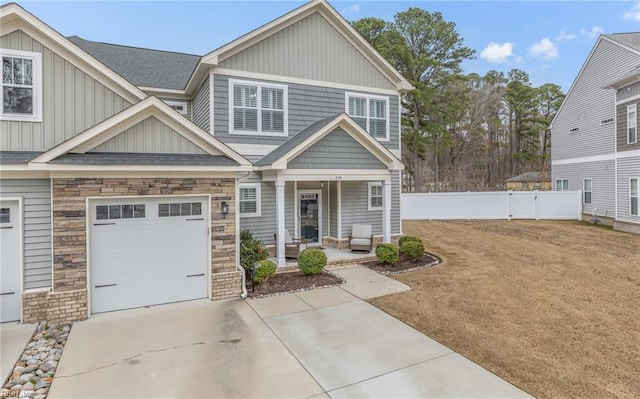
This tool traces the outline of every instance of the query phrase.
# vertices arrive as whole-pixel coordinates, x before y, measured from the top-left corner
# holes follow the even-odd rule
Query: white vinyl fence
[[[582,191],[561,192],[555,191],[505,191],[501,192],[467,192],[445,193],[402,193],[401,198],[401,219],[416,220],[497,219],[530,219],[581,220],[582,208]]]

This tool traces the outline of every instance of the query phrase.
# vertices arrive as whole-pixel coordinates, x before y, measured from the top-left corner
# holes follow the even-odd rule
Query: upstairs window
[[[370,133],[376,139],[382,141],[389,141],[389,99],[385,97],[371,96],[352,93],[346,93],[346,113],[364,129]]]
[[[249,82],[230,80],[230,109],[231,121],[230,132],[237,134],[258,134],[274,136],[287,136],[287,86],[260,84]]]
[[[0,54],[2,57],[2,107],[0,119],[7,120],[41,122],[42,116],[41,53],[37,53],[4,49],[0,49]]]
[[[591,204],[592,202],[592,179],[588,178],[583,180],[583,203],[586,204]]]
[[[569,191],[569,179],[556,179],[556,191]]]
[[[627,141],[628,144],[635,144],[637,141],[637,107],[635,103],[631,105],[627,106],[627,134],[628,132]]]

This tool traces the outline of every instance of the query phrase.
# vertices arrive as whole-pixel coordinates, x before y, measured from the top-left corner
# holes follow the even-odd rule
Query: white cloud
[[[506,42],[502,44],[494,42],[490,42],[488,46],[481,51],[480,57],[486,60],[491,63],[504,63],[508,62],[509,57],[513,56],[513,46],[510,42]]]
[[[353,13],[356,14],[360,11],[360,4],[354,4],[346,8],[342,9],[341,14]]]
[[[577,34],[573,33],[567,33],[563,30],[561,30],[561,31],[554,39],[554,41],[568,41],[576,39],[578,36]]]
[[[623,19],[627,20],[636,21],[640,21],[640,2],[637,2],[636,4],[625,12],[623,16]]]
[[[603,33],[604,33],[604,31],[601,27],[597,26],[593,26],[590,30],[581,29],[580,33],[584,36],[591,40]],[[640,18],[640,13],[639,16]]]
[[[534,57],[540,57],[546,60],[550,60],[559,56],[559,51],[555,44],[548,38],[543,38],[538,42],[529,47],[528,50],[529,54]]]

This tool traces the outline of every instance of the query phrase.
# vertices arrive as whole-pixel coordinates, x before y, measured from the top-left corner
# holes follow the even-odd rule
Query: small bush
[[[263,260],[258,263],[256,269],[255,268],[254,280],[256,283],[261,284],[266,283],[269,278],[273,277],[276,273],[277,266],[273,261],[267,260]]]
[[[420,241],[405,241],[400,247],[400,253],[406,256],[412,260],[415,261],[424,255],[424,244]]]
[[[268,258],[268,252],[261,241],[254,239],[251,231],[247,230],[243,230],[240,234],[240,263],[247,273],[255,267],[256,267],[257,263]]]
[[[398,246],[401,247],[406,242],[413,241],[422,242],[422,240],[417,237],[411,236],[403,236],[399,239],[398,244]]]
[[[322,250],[315,248],[307,248],[299,254],[298,262],[298,266],[301,272],[306,275],[313,275],[322,273],[323,270],[327,263],[327,259],[326,255]]]
[[[398,259],[398,246],[391,244],[386,244],[378,244],[375,251],[377,259],[384,264],[389,264],[391,265],[397,263]]]

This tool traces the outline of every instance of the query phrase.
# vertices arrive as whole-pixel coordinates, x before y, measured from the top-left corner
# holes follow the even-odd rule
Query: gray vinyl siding
[[[185,154],[205,154],[206,152],[159,120],[153,116],[146,119],[96,147],[89,152],[115,152],[138,153],[162,153]]]
[[[636,178],[640,179],[640,157],[631,157],[629,158],[622,158],[617,160],[618,174],[618,182],[617,186],[618,198],[618,202],[617,219],[622,221],[640,223],[640,216],[632,215],[630,213],[630,178]]]
[[[630,85],[621,88],[617,90],[617,92],[616,97],[617,101],[622,101],[635,96],[640,95],[640,82],[637,82]]]
[[[0,183],[0,197],[22,197],[24,213],[23,226],[24,260],[24,289],[28,289],[52,286],[52,263],[51,234],[52,230],[51,221],[51,188],[49,179],[2,179]]]
[[[616,117],[617,131],[617,152],[640,149],[640,140],[638,140],[638,133],[636,128],[636,143],[632,144],[628,144],[627,117],[627,105],[637,104],[636,107],[637,111],[640,110],[640,103],[632,101],[627,103],[623,104],[617,106],[617,113]],[[640,124],[637,125],[640,127]]]
[[[392,89],[396,87],[352,45],[320,15],[316,12],[233,56],[221,62],[220,66],[224,68],[284,76],[388,89]]]
[[[273,182],[262,182],[261,174],[254,174],[240,182],[240,187],[244,183],[261,183],[261,217],[240,217],[240,226],[241,230],[247,229],[253,232],[254,238],[261,240],[268,245],[273,244],[274,240],[273,235],[276,231],[276,214],[275,191],[275,186]]]
[[[583,190],[583,179],[588,178],[592,179],[592,204],[583,204],[583,213],[592,214],[594,208],[597,208],[596,215],[613,218],[615,217],[615,160],[584,163],[578,163],[566,165],[557,165],[553,167],[552,174],[552,183],[555,191],[555,183],[556,179],[569,179],[569,191]]]
[[[350,92],[367,95],[367,93],[356,92],[348,90],[284,82],[280,81],[275,82],[260,80],[250,80],[259,83],[274,83],[288,86],[288,122],[289,138],[295,135],[315,122],[319,120],[345,112],[345,92]],[[226,143],[242,143],[279,145],[285,142],[288,137],[282,137],[229,134],[230,129],[229,120],[229,76],[214,74],[214,134],[217,138]],[[389,95],[390,142],[381,142],[386,148],[398,150],[400,143],[399,115],[398,106],[398,96]]]
[[[206,132],[210,132],[210,96],[209,77],[207,77],[202,85],[198,90],[195,95],[192,102],[192,121],[203,130]]]
[[[337,128],[287,164],[289,169],[386,169],[385,165],[359,143],[340,128]]]
[[[165,98],[161,98],[162,101],[170,101],[181,102],[186,103],[187,109],[187,114],[179,114],[182,116],[190,120],[191,120],[192,110],[192,102],[189,100],[183,99]]]
[[[615,91],[611,89],[604,89],[603,86],[628,72],[640,63],[640,55],[602,38],[596,46],[590,59],[585,65],[581,75],[574,84],[553,124],[552,131],[552,159],[554,160],[614,153],[615,149],[615,124],[600,125],[600,121],[612,117],[615,101]],[[579,128],[580,132],[574,133],[569,131],[574,128]]]
[[[21,31],[16,31],[0,37],[0,47],[10,49],[42,53],[42,79],[43,87],[42,94],[43,122],[0,121],[0,148],[6,151],[44,151],[78,134],[130,106],[128,102],[51,50]]]

